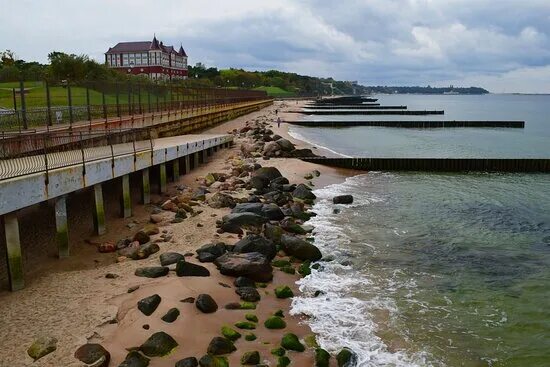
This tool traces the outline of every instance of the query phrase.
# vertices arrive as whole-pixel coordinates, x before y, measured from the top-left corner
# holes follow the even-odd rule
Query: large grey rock
[[[161,301],[161,297],[157,294],[141,299],[138,303],[138,308],[141,312],[147,316],[150,316],[157,308]]]
[[[206,277],[211,275],[208,269],[200,265],[187,262],[184,260],[179,260],[176,266],[176,272],[177,276],[182,277],[187,276]]]
[[[262,177],[267,178],[270,182],[275,179],[279,177],[282,177],[282,175],[278,169],[274,167],[262,167],[260,168],[254,172],[253,177]]]
[[[225,338],[221,337],[214,337],[211,341],[208,347],[207,352],[213,355],[221,355],[228,354],[236,350],[236,348],[233,343],[229,340]]]
[[[275,142],[280,146],[283,151],[290,152],[295,149],[295,145],[288,140],[283,138],[280,139]]]
[[[352,204],[353,202],[353,196],[351,195],[341,195],[333,197],[333,203],[336,204]]]
[[[169,267],[161,267],[155,266],[157,267],[147,267],[137,268],[135,271],[135,275],[140,277],[155,278],[165,276],[167,275],[169,271]]]
[[[284,215],[279,206],[274,203],[269,203],[271,204],[264,204],[262,207],[261,211],[261,215],[265,217],[270,220],[276,220],[276,221],[280,220],[284,218]]]
[[[245,212],[253,213],[258,215],[262,215],[262,209],[264,204],[260,202],[255,202],[257,203],[240,203],[235,206],[232,210],[231,213],[247,213]]]
[[[258,227],[264,224],[268,220],[264,217],[253,213],[245,212],[243,213],[232,213],[227,215],[222,218],[222,222],[221,227],[224,231],[232,233],[241,233],[240,229],[243,228],[254,227]]]
[[[303,184],[299,184],[296,188],[292,193],[293,197],[304,200],[312,200],[316,199],[316,197],[313,193],[307,186]]]
[[[178,346],[178,344],[171,336],[166,333],[161,331],[162,332],[157,332],[152,335],[140,346],[140,350],[148,357],[161,357],[169,354],[172,350]]]
[[[74,357],[82,362],[87,366],[92,367],[108,367],[110,360],[110,354],[104,347],[99,344],[89,343],[90,344],[85,344],[78,348],[74,353]]]
[[[322,255],[320,251],[317,247],[310,243],[297,237],[289,235],[282,235],[281,240],[281,244],[283,249],[287,254],[295,257],[303,261],[308,260],[313,261],[317,261],[321,259]]]
[[[150,359],[144,356],[137,351],[132,351],[127,354],[127,355],[125,359],[119,366],[120,367],[145,367],[149,366]]]
[[[235,290],[235,292],[240,296],[241,300],[249,302],[255,302],[260,301],[261,297],[259,293],[255,287],[240,287]]]
[[[223,275],[236,276],[234,277],[245,276],[256,281],[262,282],[269,281],[273,278],[272,267],[268,258],[261,254],[256,252],[249,253],[227,253],[216,259],[214,263]]]
[[[207,200],[208,205],[213,208],[231,208],[235,206],[236,204],[234,198],[228,194],[217,192]]]
[[[186,258],[181,254],[173,252],[167,252],[160,255],[160,262],[162,266],[166,266],[177,263],[178,261],[183,260]]]
[[[275,257],[277,251],[276,247],[271,240],[267,239],[262,236],[254,234],[249,234],[236,243],[234,247],[233,252],[240,253],[245,253],[256,252],[261,254],[271,260]]]
[[[215,301],[210,295],[206,294],[200,294],[197,298],[195,302],[195,304],[197,308],[198,309],[204,313],[212,313],[217,311],[218,307],[217,303]]]
[[[206,244],[202,246],[198,249],[196,251],[198,255],[205,253],[211,254],[212,255],[216,258],[222,255],[227,251],[225,243],[221,242],[217,242],[219,243],[214,243]]]
[[[281,238],[284,233],[283,229],[280,226],[267,223],[265,226],[264,231],[264,236],[269,239],[275,244],[280,244]]]
[[[175,367],[198,367],[198,362],[196,358],[194,357],[188,357],[176,362]]]

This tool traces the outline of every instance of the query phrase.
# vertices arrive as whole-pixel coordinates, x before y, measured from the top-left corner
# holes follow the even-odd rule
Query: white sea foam
[[[390,295],[390,289],[400,288],[415,289],[413,280],[406,285],[390,278],[385,283],[388,288],[381,289],[374,281],[375,277],[355,270],[351,267],[340,265],[341,260],[354,256],[348,246],[353,239],[347,232],[350,229],[335,225],[334,220],[339,217],[333,213],[334,205],[331,200],[334,195],[353,192],[362,194],[354,196],[353,206],[346,206],[346,210],[376,202],[384,199],[365,192],[363,184],[365,177],[358,176],[347,179],[344,184],[332,185],[314,191],[319,200],[313,209],[318,215],[309,221],[315,228],[315,242],[325,256],[335,257],[333,262],[322,262],[322,271],[312,270],[312,274],[297,281],[303,295],[293,298],[291,314],[305,314],[309,316],[308,324],[317,335],[320,346],[332,353],[336,353],[343,347],[351,348],[358,355],[358,366],[364,367],[385,366],[405,367],[434,365],[428,359],[428,354],[423,352],[392,351],[377,334],[379,327],[376,322],[375,311],[384,310],[389,314],[390,319],[400,312]],[[370,297],[355,297],[354,295],[367,289]],[[324,293],[316,297],[312,296],[318,289]]]
[[[291,127],[288,130],[288,134],[292,137],[296,139],[325,150],[330,151],[330,152],[343,157],[346,158],[352,158],[352,156],[346,155],[338,152],[325,146],[319,144],[315,142],[310,141],[304,137],[304,136],[297,132]]]

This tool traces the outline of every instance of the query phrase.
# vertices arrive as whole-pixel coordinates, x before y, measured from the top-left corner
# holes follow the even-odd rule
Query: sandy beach
[[[192,356],[199,358],[204,355],[209,341],[220,334],[220,327],[244,320],[245,310],[223,310],[224,304],[240,301],[233,287],[234,278],[221,275],[213,264],[201,264],[210,270],[211,277],[177,277],[172,272],[166,277],[151,279],[134,276],[135,268],[159,265],[159,255],[165,252],[192,253],[202,245],[216,241],[232,244],[240,239],[234,234],[216,234],[216,220],[231,211],[227,208],[214,209],[203,203],[198,207],[202,212],[198,215],[189,217],[180,223],[160,222],[159,226],[161,233],[150,238],[154,242],[158,242],[161,251],[144,260],[116,262],[116,254],[98,254],[90,244],[117,240],[130,230],[126,227],[128,220],[114,219],[110,220],[108,235],[84,240],[78,239],[79,246],[75,246],[69,261],[63,262],[53,259],[45,259],[41,267],[31,275],[25,289],[15,293],[1,293],[0,337],[3,342],[0,354],[0,366],[82,366],[81,362],[73,357],[74,351],[86,342],[101,343],[111,354],[111,366],[118,366],[124,359],[128,348],[137,347],[155,330],[164,330],[176,339],[180,347],[166,357],[152,359],[150,366],[172,366],[180,359]],[[272,290],[279,285],[289,285],[297,293],[295,282],[298,277],[274,269],[274,280],[265,288],[259,289],[262,299],[254,312],[261,321],[279,309],[283,309],[287,326],[284,332],[292,332],[302,338],[311,333],[304,320],[288,315],[290,299],[276,299]],[[293,183],[306,182],[303,175],[318,169],[322,174],[312,180],[316,188],[341,181],[352,172],[315,165],[292,158],[273,158],[267,161],[257,160],[264,166],[276,167]],[[273,132],[291,141],[301,148],[308,145],[289,136],[286,123],[278,129],[274,110],[278,109],[283,121],[297,116],[284,113],[287,108],[296,108],[296,102],[285,101],[249,115],[227,122],[207,131],[212,133],[232,131],[255,119],[271,119]],[[234,147],[216,152],[202,165],[170,185],[166,198],[174,195],[179,184],[197,188],[200,179],[210,172],[228,172],[230,159],[240,153],[238,140]],[[269,351],[278,346],[282,334],[280,330],[269,330],[262,327],[252,331],[257,335],[256,341],[250,342],[241,338],[235,344],[239,351],[228,356],[230,365],[238,364],[242,351],[257,350],[265,360],[275,363],[275,358]],[[34,362],[25,351],[39,335],[51,336],[58,339],[57,350]],[[180,302],[187,297],[195,297],[201,293],[210,294],[218,303],[219,311],[213,314],[203,314],[192,304]],[[144,315],[136,309],[137,300],[152,294],[159,294],[163,300],[153,318]],[[313,350],[309,349],[304,353],[288,352],[294,365],[313,365]],[[136,207],[132,221],[140,225],[147,224],[153,205]],[[160,320],[160,316],[173,307],[179,308],[181,314],[176,322],[168,324]],[[140,286],[134,293],[128,293],[128,288]],[[153,202],[161,202],[165,197],[153,197]],[[320,155],[331,155],[319,149],[314,152]],[[199,263],[195,258],[187,257],[188,262]],[[114,274],[114,279],[105,278],[107,274]],[[171,238],[166,242],[160,235]],[[145,324],[149,324],[149,330],[143,329]]]

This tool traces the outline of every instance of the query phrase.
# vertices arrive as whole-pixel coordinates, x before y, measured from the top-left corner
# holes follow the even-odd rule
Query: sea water
[[[321,268],[299,282],[304,295],[293,300],[293,312],[310,315],[310,327],[318,334],[321,346],[335,352],[345,345],[355,351],[362,366],[550,366],[550,174],[518,174],[472,173],[467,174],[370,172],[315,191],[318,197],[314,210],[318,215],[309,222],[315,226],[315,242],[327,258]],[[448,111],[459,105],[451,119],[490,119],[488,109],[499,110],[492,119],[526,119],[526,130],[517,132],[513,129],[441,129],[415,130],[362,127],[345,129],[292,128],[290,133],[297,134],[313,143],[350,156],[371,156],[371,147],[375,144],[381,156],[476,157],[484,152],[491,157],[550,157],[550,129],[544,113],[550,103],[550,96],[482,96],[486,102],[481,107],[473,96],[380,96],[381,104],[421,104],[421,109],[442,108]],[[333,205],[332,197],[339,194],[353,194],[353,205]],[[528,106],[521,115],[498,114],[510,109],[509,104]],[[357,135],[370,136],[374,130],[377,139],[358,144]],[[486,141],[465,141],[480,133],[486,134]],[[475,115],[459,115],[462,110],[479,112]],[[334,131],[341,132],[342,139],[334,139]],[[314,297],[315,291],[323,291],[321,295]]]

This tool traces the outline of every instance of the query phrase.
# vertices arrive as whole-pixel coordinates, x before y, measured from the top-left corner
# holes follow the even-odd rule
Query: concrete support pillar
[[[207,159],[208,155],[208,148],[202,150],[202,161],[204,163],[202,164],[207,163],[208,157]]]
[[[185,170],[185,174],[189,174],[191,170],[190,163],[190,155],[186,155],[184,158]]]
[[[101,184],[94,184],[94,199],[95,203],[93,216],[94,220],[94,226],[96,234],[101,235],[106,232],[105,221],[104,203],[103,198],[102,188]]]
[[[62,196],[55,199],[55,209],[56,231],[56,240],[58,247],[58,254],[59,258],[65,258],[69,256],[69,241],[68,232],[67,215],[66,196]]]
[[[6,251],[7,257],[10,288],[13,291],[21,290],[24,286],[23,268],[21,246],[20,241],[18,220],[16,212],[4,215],[4,219],[6,242]]]
[[[216,152],[218,151],[218,145],[216,145],[213,147],[213,151]]]
[[[160,193],[162,193],[166,192],[167,182],[166,169],[166,165],[167,164],[164,163],[160,164],[160,185],[159,183],[160,189]]]
[[[146,168],[142,170],[142,200],[143,204],[149,204],[150,202],[150,183],[149,168]]]
[[[177,182],[179,178],[180,174],[179,172],[180,164],[180,160],[181,159],[177,158],[173,161],[173,176],[174,182]]]
[[[123,218],[129,218],[132,214],[131,202],[130,183],[130,178],[129,174],[127,174],[122,176],[122,191],[121,206],[122,210],[121,210]]]
[[[199,165],[199,152],[195,152],[194,155],[194,168],[197,168]]]

